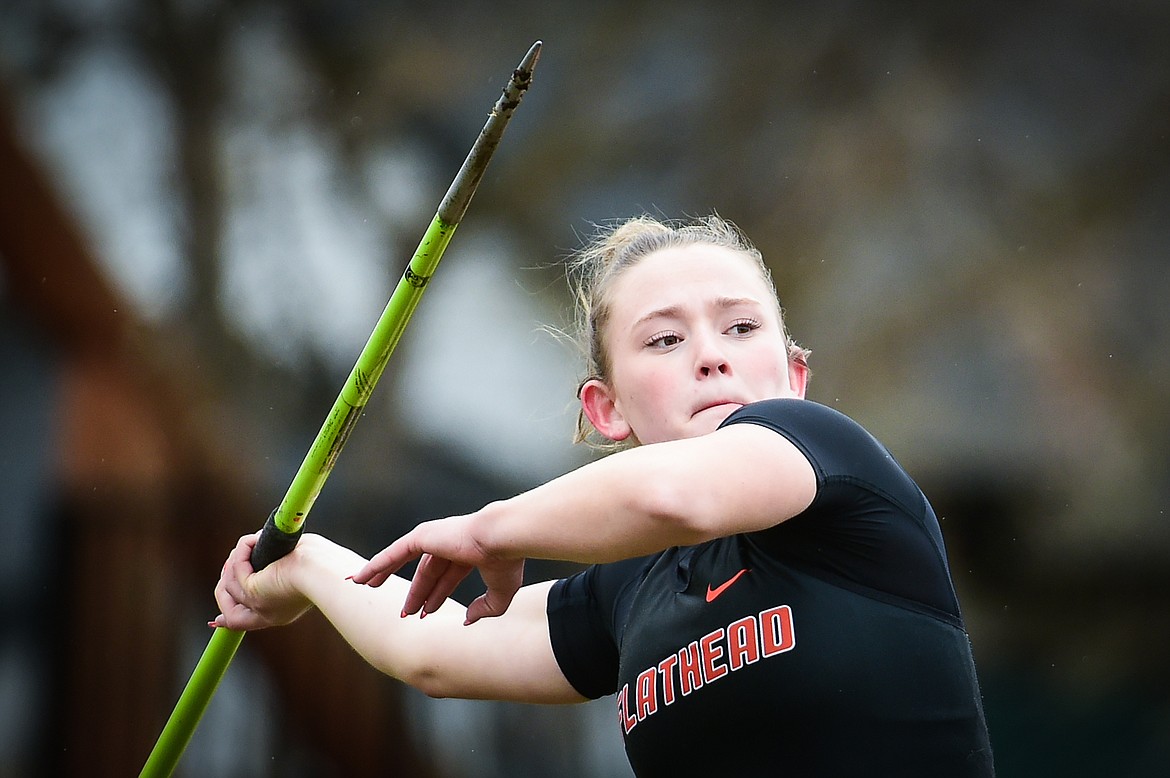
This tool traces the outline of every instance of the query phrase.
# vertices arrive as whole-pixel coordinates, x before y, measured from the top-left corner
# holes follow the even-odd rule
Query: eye
[[[753,319],[746,318],[740,319],[733,322],[727,331],[730,334],[741,336],[749,335],[753,331],[760,328],[760,323]]]
[[[645,341],[644,345],[651,348],[655,348],[664,349],[673,347],[682,342],[682,336],[673,331],[662,331],[652,336]]]

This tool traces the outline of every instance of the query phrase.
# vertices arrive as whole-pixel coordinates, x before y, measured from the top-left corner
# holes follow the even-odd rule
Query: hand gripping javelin
[[[290,552],[298,542],[305,520],[350,435],[461,219],[464,215],[512,115],[530,85],[543,43],[536,41],[515,70],[447,192],[319,432],[280,503],[266,521],[250,561],[258,571]],[[140,774],[140,778],[171,775],[239,645],[245,633],[217,627]]]

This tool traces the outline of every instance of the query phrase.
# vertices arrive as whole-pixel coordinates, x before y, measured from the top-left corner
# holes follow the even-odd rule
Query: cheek
[[[668,401],[678,393],[677,386],[665,371],[647,370],[633,370],[626,373],[622,394],[625,406],[623,410],[629,419],[637,421],[657,420],[665,417]]]
[[[750,363],[746,376],[749,382],[759,387],[788,387],[788,366],[786,359],[767,358]]]
[[[652,415],[657,416],[662,414],[665,401],[677,395],[679,390],[678,382],[666,371],[655,371],[645,375],[642,385],[643,401],[648,404]]]

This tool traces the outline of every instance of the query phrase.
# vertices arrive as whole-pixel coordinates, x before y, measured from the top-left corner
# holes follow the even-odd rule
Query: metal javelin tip
[[[512,116],[532,82],[534,68],[539,58],[542,42],[538,40],[530,48],[509,79],[478,137],[441,203],[436,216],[446,224],[453,226],[459,223]]]
[[[519,68],[523,70],[530,71],[534,68],[539,57],[543,42],[537,39],[533,44],[521,62]]]

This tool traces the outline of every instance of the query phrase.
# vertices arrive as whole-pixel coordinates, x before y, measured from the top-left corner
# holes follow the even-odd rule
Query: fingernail
[[[207,623],[210,628],[214,629],[218,628],[217,622],[213,621],[208,621]]]
[[[353,581],[354,577],[354,575],[350,575],[345,578],[346,581]]]
[[[406,618],[408,615],[405,609],[403,609],[400,614],[400,618]]]
[[[420,620],[426,617],[428,613],[425,609],[424,607],[420,612],[419,616]]]

